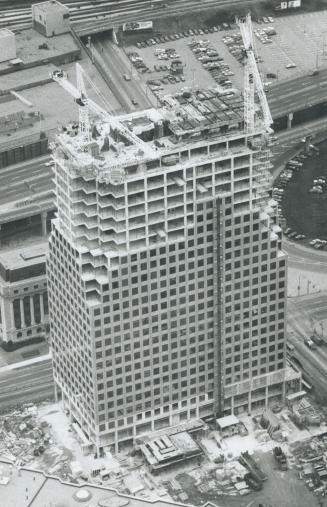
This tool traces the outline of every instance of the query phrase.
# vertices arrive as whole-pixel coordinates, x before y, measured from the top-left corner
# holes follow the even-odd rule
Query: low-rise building
[[[70,31],[69,14],[69,8],[55,0],[50,0],[48,1],[32,5],[32,10],[33,28],[45,36],[50,37],[68,32]]]
[[[6,28],[0,29],[0,62],[8,61],[16,58],[16,49],[15,34],[10,30]]]
[[[45,256],[48,248],[46,239],[42,238],[41,242],[28,246],[4,250],[0,252],[0,343],[7,351],[32,341],[40,341],[46,339],[49,330],[48,317],[48,306]]]

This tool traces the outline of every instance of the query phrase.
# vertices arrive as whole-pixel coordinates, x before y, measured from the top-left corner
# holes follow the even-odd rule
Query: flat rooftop
[[[14,35],[14,33],[10,30],[7,28],[3,28],[1,29],[0,30],[0,37],[7,37],[9,35]]]
[[[9,270],[17,269],[26,267],[31,266],[45,262],[45,257],[48,250],[48,241],[43,238],[40,242],[35,243],[25,247],[23,246],[18,247],[14,248],[9,248],[5,250],[1,250],[0,255],[0,263],[4,269]]]
[[[52,498],[54,506],[77,507],[81,505],[86,505],[85,500],[78,499],[79,495],[81,498],[88,493],[87,505],[97,505],[105,507],[121,507],[125,506],[132,507],[168,507],[181,506],[185,504],[161,500],[155,501],[150,501],[132,496],[124,495],[119,493],[115,490],[103,487],[86,484],[81,486],[67,483],[63,483],[58,479],[47,476],[41,472],[24,468],[18,469],[5,461],[0,461],[0,479],[1,497],[2,505],[7,507],[16,505],[20,507],[44,507],[50,505]]]
[[[40,83],[51,82],[50,73],[57,68],[52,64],[45,64],[39,66],[20,70],[10,73],[1,76],[0,85],[0,91],[3,93],[8,93],[12,90],[18,89],[26,87],[31,87],[36,86]]]
[[[17,58],[22,60],[23,64],[32,64],[75,51],[79,51],[79,48],[70,33],[61,34],[54,37],[48,38],[33,29],[27,29],[16,33],[16,54]],[[12,68],[9,62],[2,62],[0,65],[0,71],[7,69]],[[39,46],[46,43],[48,48],[46,49],[39,49]]]
[[[45,13],[50,13],[68,11],[69,13],[69,8],[55,0],[51,0],[43,2],[35,4],[34,3],[34,7],[36,7],[40,10],[41,10]]]

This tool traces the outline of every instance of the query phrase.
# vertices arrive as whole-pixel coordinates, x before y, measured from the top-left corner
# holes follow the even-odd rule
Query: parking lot
[[[145,82],[157,81],[157,89],[163,93],[177,92],[183,86],[205,88],[220,85],[214,78],[211,68],[203,64],[215,65],[220,79],[224,77],[231,81],[231,87],[241,90],[243,86],[242,44],[237,25],[219,25],[210,28],[204,27],[183,31],[176,34],[149,34],[147,40],[143,33],[143,44],[125,46],[126,53],[132,53],[134,58],[140,58],[144,65],[138,69]],[[259,67],[264,83],[268,83],[267,88],[276,81],[307,74],[327,64],[327,10],[314,13],[291,15],[274,19],[270,18],[253,23],[255,45],[259,63]],[[201,48],[209,48],[213,55],[207,62],[198,59],[199,55],[192,50],[196,44]],[[178,76],[176,81],[167,77],[174,75],[170,70],[172,60],[180,59],[183,73]],[[215,56],[220,60],[215,63]],[[162,58],[158,55],[167,55]]]

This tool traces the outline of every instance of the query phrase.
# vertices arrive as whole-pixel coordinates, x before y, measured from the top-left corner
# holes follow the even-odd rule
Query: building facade
[[[132,141],[125,130],[104,121],[98,122],[91,143],[68,132],[60,134],[54,158],[58,217],[53,223],[48,261],[49,302],[55,383],[62,393],[64,404],[95,448],[132,441],[139,434],[194,418],[250,411],[283,397],[288,386],[298,381],[299,375],[290,373],[286,367],[285,338],[285,311],[287,260],[281,249],[281,230],[278,224],[276,203],[268,197],[270,156],[268,140],[260,125],[255,133],[245,135],[243,127],[243,105],[240,99],[222,99],[208,92],[204,98],[167,97],[161,111],[150,110],[120,118],[120,123],[143,142]]]
[[[45,258],[48,247],[47,241],[43,239],[41,243],[34,244],[27,247],[9,249],[1,251],[0,260],[0,343],[3,348],[10,350],[34,341],[41,341],[47,339],[49,332],[49,326],[46,269]]]
[[[47,37],[50,37],[66,33],[70,31],[69,13],[69,8],[55,0],[49,0],[36,4],[32,4],[32,10],[33,28]]]

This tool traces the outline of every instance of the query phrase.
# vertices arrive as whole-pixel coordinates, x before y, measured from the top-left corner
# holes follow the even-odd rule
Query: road
[[[326,122],[326,118],[321,118],[316,120],[304,123],[304,124],[276,133],[278,140],[272,150],[273,156],[272,161],[273,165],[272,174],[275,179],[284,167],[285,163],[289,160],[299,151],[304,148],[301,140],[307,136],[311,135],[315,144],[327,138]]]
[[[327,85],[327,69],[321,69],[318,75],[314,76],[305,76],[291,79],[272,85],[267,96],[268,101],[273,118],[278,118],[290,112],[298,111],[306,107],[310,107],[314,105],[327,101],[326,89]]]
[[[52,371],[51,359],[46,359],[44,362],[5,372],[0,371],[0,409],[11,407],[21,403],[41,401],[54,397],[54,385]]]
[[[146,85],[142,82],[136,69],[135,69],[122,49],[118,47],[110,41],[108,37],[103,37],[99,36],[92,39],[93,52],[100,63],[102,68],[108,77],[110,88],[125,111],[130,112],[140,109],[141,110],[146,109],[155,105],[150,99],[150,93]],[[122,77],[127,74],[131,79],[127,81]],[[133,105],[132,99],[137,103]]]
[[[301,364],[301,369],[306,375],[310,383],[314,385],[316,389],[316,395],[327,402],[327,338],[325,335],[326,344],[314,350],[310,350],[304,343],[303,339],[312,335],[314,331],[321,333],[318,323],[327,317],[327,293],[319,293],[288,299],[287,333],[289,342],[295,347],[295,352],[290,354]]]
[[[317,251],[311,248],[307,248],[299,244],[293,243],[289,241],[284,237],[283,242],[283,250],[286,251],[289,257],[289,265],[296,267],[301,267],[305,269],[317,272],[326,273],[327,275],[327,252]],[[327,304],[326,306],[326,317],[327,315]]]
[[[44,164],[50,161],[50,155],[34,158],[34,159],[10,166],[0,170],[0,224],[27,217],[39,214],[41,210],[47,211],[54,210],[53,187],[52,177],[53,175],[51,167],[48,167]]]

